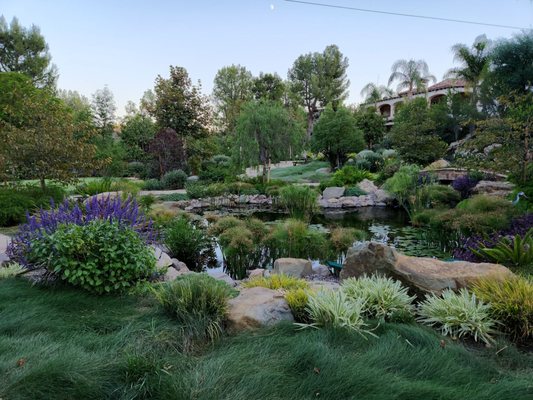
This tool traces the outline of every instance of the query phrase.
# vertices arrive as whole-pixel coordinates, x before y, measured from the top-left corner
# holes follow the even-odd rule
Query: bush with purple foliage
[[[475,177],[468,175],[463,176],[459,177],[452,182],[452,187],[461,194],[461,198],[464,199],[468,198],[472,195],[472,191],[479,181],[480,180]]]
[[[50,210],[40,209],[36,215],[27,215],[27,222],[21,226],[19,232],[13,239],[7,250],[10,259],[19,263],[27,268],[32,268],[27,259],[33,241],[55,232],[58,227],[66,224],[85,225],[94,220],[100,219],[115,222],[122,226],[131,228],[138,233],[146,243],[153,243],[156,239],[156,233],[152,226],[152,222],[146,219],[144,215],[139,209],[137,202],[130,197],[123,201],[120,197],[113,198],[109,197],[99,198],[95,196],[86,201],[84,205],[66,200],[57,206],[52,201]]]
[[[483,236],[479,235],[468,237],[463,237],[460,241],[458,247],[453,252],[453,257],[457,259],[474,262],[480,262],[485,261],[473,252],[472,249],[478,250],[482,248],[492,248],[504,237],[512,238],[517,235],[524,236],[533,226],[533,214],[529,213],[513,219],[509,227],[507,228],[493,233],[489,236]]]

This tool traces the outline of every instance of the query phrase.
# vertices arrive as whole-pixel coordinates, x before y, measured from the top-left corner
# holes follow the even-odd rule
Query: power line
[[[382,14],[414,18],[434,20],[467,24],[495,27],[511,29],[517,29],[522,30],[527,28],[515,26],[488,23],[473,21],[455,19],[421,15],[401,13],[377,10],[359,8],[346,6],[322,3],[299,0],[284,0],[285,2],[298,3],[308,5],[318,6],[332,8],[349,10],[354,11],[371,13]]]

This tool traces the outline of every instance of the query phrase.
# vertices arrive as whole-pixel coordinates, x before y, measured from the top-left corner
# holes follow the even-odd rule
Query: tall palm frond
[[[420,91],[425,89],[429,81],[435,82],[437,78],[429,73],[429,68],[427,64],[424,60],[419,60],[409,59],[411,60],[400,59],[393,64],[391,70],[392,72],[389,78],[388,84],[391,85],[394,81],[398,81],[397,91],[407,90],[409,98],[411,97],[415,90]]]

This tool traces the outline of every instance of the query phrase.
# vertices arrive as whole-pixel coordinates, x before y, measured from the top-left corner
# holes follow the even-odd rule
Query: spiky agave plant
[[[533,229],[530,229],[523,237],[518,234],[511,238],[507,237],[502,237],[494,247],[484,247],[477,250],[472,249],[473,252],[480,257],[506,265],[516,267],[522,267],[531,266],[533,263]]]
[[[487,344],[493,342],[492,335],[496,333],[495,326],[498,323],[490,316],[490,305],[478,300],[476,296],[463,289],[456,293],[448,289],[443,292],[441,296],[431,295],[426,298],[419,306],[418,313],[419,314],[418,321],[428,325],[433,326],[439,329],[443,335],[451,336],[453,338],[460,338],[470,336],[476,341],[480,339]]]
[[[399,281],[376,275],[371,276],[365,276],[358,278],[350,278],[343,281],[341,288],[349,300],[363,299],[366,304],[366,315],[372,318],[376,318],[380,320],[395,321],[407,321],[413,319],[414,306],[412,304],[416,296],[409,296],[407,288],[403,287]]]

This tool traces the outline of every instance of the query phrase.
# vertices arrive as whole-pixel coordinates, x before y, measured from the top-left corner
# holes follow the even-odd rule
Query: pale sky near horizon
[[[80,1],[66,0],[0,0],[0,13],[10,22],[15,15],[23,26],[38,25],[48,43],[54,64],[58,67],[60,75],[58,88],[76,90],[87,97],[107,84],[115,97],[119,116],[124,114],[124,107],[129,99],[137,103],[145,90],[152,88],[157,75],[168,76],[169,65],[184,66],[194,82],[201,80],[204,93],[210,94],[216,72],[225,65],[242,64],[256,76],[261,72],[276,72],[285,79],[289,68],[300,54],[323,50],[328,44],[336,44],[349,59],[348,77],[351,81],[349,103],[361,102],[360,90],[368,82],[387,83],[392,63],[401,58],[425,59],[432,73],[440,80],[445,72],[454,65],[450,47],[456,43],[472,44],[477,35],[486,34],[489,39],[508,38],[521,31],[502,28],[418,19],[389,15],[366,13],[292,3],[281,0],[151,0],[107,0]],[[406,0],[402,1],[384,0],[379,2],[367,0],[316,0],[322,3],[387,11],[533,28],[533,0],[453,0],[441,1]]]

